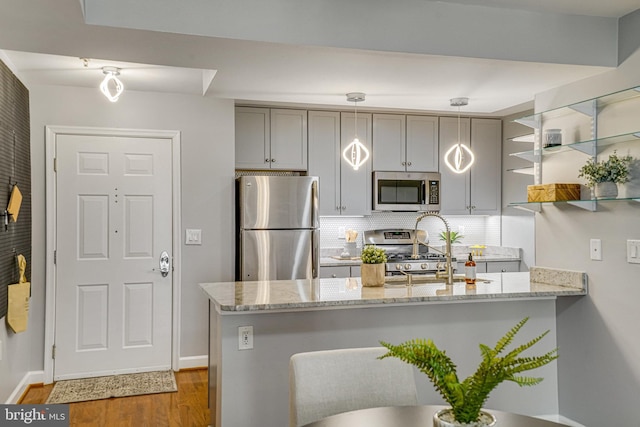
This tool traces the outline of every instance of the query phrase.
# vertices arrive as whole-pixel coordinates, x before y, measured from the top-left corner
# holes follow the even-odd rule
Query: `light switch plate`
[[[627,263],[636,263],[640,264],[640,240],[627,240]]]
[[[201,237],[201,229],[186,229],[185,232],[185,245],[200,245],[202,244]]]
[[[601,261],[602,259],[602,249],[601,240],[599,239],[591,239],[590,242],[590,256],[591,260],[596,260]]]

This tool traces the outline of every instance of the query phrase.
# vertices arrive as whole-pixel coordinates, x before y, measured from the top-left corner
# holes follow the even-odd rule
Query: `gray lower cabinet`
[[[520,271],[520,261],[495,261],[491,262],[487,262],[486,273],[504,272],[516,272]]]
[[[320,278],[341,278],[356,277],[360,277],[361,267],[359,266],[321,266],[319,273]]]
[[[520,271],[520,261],[515,260],[513,261],[488,261],[476,262],[476,273],[514,272]],[[459,261],[457,264],[457,274],[464,274],[465,262]]]

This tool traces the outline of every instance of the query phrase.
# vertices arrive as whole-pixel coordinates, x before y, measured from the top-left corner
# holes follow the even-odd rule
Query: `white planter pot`
[[[596,183],[595,188],[595,198],[616,198],[618,194],[618,190],[617,185],[613,182],[603,182],[599,183]]]
[[[453,418],[453,414],[451,408],[445,408],[435,413],[433,419],[433,427],[491,427],[496,425],[496,417],[485,411],[480,411],[480,421],[464,424],[456,422]]]

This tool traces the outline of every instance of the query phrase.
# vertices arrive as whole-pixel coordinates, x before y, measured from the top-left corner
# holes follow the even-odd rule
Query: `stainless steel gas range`
[[[415,274],[431,274],[445,270],[446,258],[444,254],[436,252],[433,248],[427,247],[428,243],[428,235],[426,231],[422,230],[417,230],[414,235],[414,230],[410,229],[380,229],[364,231],[363,238],[365,244],[373,244],[386,250],[388,260],[385,266],[387,276],[401,275],[404,272]],[[417,241],[422,243],[418,245],[418,259],[412,258],[413,250],[414,236],[417,236]],[[451,260],[455,268],[455,258]]]

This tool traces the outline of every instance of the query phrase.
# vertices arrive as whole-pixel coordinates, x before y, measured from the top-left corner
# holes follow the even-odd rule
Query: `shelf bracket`
[[[596,111],[596,100],[589,100],[583,102],[571,105],[568,107],[575,111],[583,114],[590,117],[595,117]]]
[[[589,155],[593,157],[595,157],[597,153],[597,150],[596,145],[597,145],[596,141],[590,141],[588,142],[576,144],[570,144],[569,146],[573,149]]]
[[[541,212],[541,203],[529,203],[525,205],[519,205],[511,204],[508,206],[518,209],[530,212],[537,212],[537,213]]]
[[[576,200],[572,201],[566,201],[566,203],[592,212],[596,211],[597,207],[597,202],[594,200]]]
[[[541,124],[540,115],[538,114],[533,114],[535,115],[528,116],[514,120],[514,122],[518,123],[531,128],[539,130],[541,128]]]

